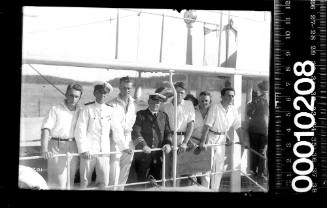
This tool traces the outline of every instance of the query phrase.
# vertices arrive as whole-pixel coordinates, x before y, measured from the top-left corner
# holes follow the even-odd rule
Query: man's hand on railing
[[[147,154],[150,154],[151,152],[151,148],[149,146],[145,145],[143,148],[143,152]]]
[[[159,188],[159,185],[157,183],[155,178],[151,175],[148,176],[148,180],[149,180],[151,185],[157,188]]]
[[[131,149],[126,149],[121,151],[124,153],[131,154],[133,153],[133,150]]]
[[[187,147],[187,144],[183,142],[179,147],[177,151],[177,154],[180,154],[186,151]]]
[[[199,146],[197,146],[193,151],[194,154],[197,155],[201,153],[201,150]]]
[[[205,142],[200,142],[199,147],[200,151],[206,151],[207,150],[207,146],[206,146]]]
[[[227,135],[226,137],[226,141],[225,145],[228,146],[232,145],[233,143],[231,140]]]
[[[248,139],[243,137],[244,138],[240,138],[239,140],[240,142],[239,143],[246,148],[250,147],[250,144]]]
[[[162,148],[162,150],[166,153],[164,154],[169,154],[171,150],[171,146],[169,144],[165,144]]]
[[[90,152],[86,151],[88,152],[85,152],[81,153],[81,157],[84,159],[88,159],[87,160],[91,159],[92,155],[91,156]]]
[[[193,142],[191,141],[193,140],[189,140],[187,144],[187,150],[185,151],[190,151],[196,148],[198,145],[197,145]]]
[[[250,147],[249,136],[242,128],[240,128],[235,132],[237,132],[239,139],[240,144],[247,148],[248,147]]]
[[[44,159],[48,159],[53,157],[54,154],[51,152],[47,152],[49,151],[45,152],[42,152],[42,155],[41,155]]]

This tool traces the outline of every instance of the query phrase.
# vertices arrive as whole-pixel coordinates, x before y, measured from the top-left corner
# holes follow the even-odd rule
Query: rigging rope
[[[64,93],[57,87],[52,83],[45,77],[36,69],[30,64],[27,65],[32,68],[34,70],[44,79],[51,85],[56,89],[63,95],[65,96],[65,93]]]

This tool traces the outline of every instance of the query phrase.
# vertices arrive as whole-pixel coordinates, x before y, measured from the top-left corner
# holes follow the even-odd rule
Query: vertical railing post
[[[162,170],[162,186],[165,187],[165,181],[166,183],[165,175],[166,167],[165,169],[166,164],[165,160],[166,160],[165,152],[163,150],[163,155]]]
[[[140,25],[141,27],[140,23],[141,25],[140,17],[142,12],[141,10],[138,14],[138,24],[137,39],[137,43],[136,58],[137,62],[138,60],[139,51],[140,39]]]
[[[38,112],[40,118],[41,116],[41,102],[39,98],[38,100]]]
[[[228,11],[228,24],[226,28],[226,47],[225,62],[227,66],[229,54],[229,33],[230,27],[229,29],[230,24],[229,26],[230,18],[230,11]]]
[[[70,164],[71,156],[69,152],[67,152],[66,154],[66,158],[67,174],[67,182],[66,186],[67,190],[70,190],[71,186],[70,188],[70,182],[71,184],[70,179]]]
[[[162,14],[162,23],[161,27],[162,25],[161,30],[161,37],[160,48],[160,52],[159,61],[161,64],[162,60],[163,45],[164,28],[164,24],[165,16],[166,15]]]
[[[119,9],[117,9],[117,13],[116,26],[116,40],[115,55],[115,59],[118,59],[118,55],[119,49],[118,51],[119,47],[119,23],[120,19],[119,14]]]
[[[219,31],[219,37],[218,52],[218,62],[217,66],[220,67],[221,65],[220,61],[221,59],[221,40],[222,38],[221,39],[222,31],[223,28],[222,27],[223,20],[222,22],[223,18],[223,14],[221,10],[220,16],[220,20]]]
[[[210,147],[211,153],[211,166],[209,178],[208,183],[209,183],[208,185],[210,189],[211,185],[210,186],[212,179],[212,175],[213,177],[212,172],[213,174],[214,159],[215,159],[214,156],[214,152],[215,154],[214,149],[216,146],[212,146]]]
[[[174,86],[172,79],[172,70],[170,70],[170,85],[173,91],[174,95],[174,127],[173,144],[173,180],[173,187],[176,187],[176,183],[177,167],[177,93]]]
[[[231,133],[232,145],[230,146],[231,150],[231,166],[232,170],[234,170],[231,175],[231,192],[240,192],[241,190],[241,175],[239,171],[240,171],[242,162],[241,159],[242,155],[241,154],[241,147],[238,145],[234,145],[235,142],[237,142],[236,137],[237,139],[237,135],[235,131],[235,130]],[[232,86],[235,90],[234,105],[236,109],[239,109],[242,104],[242,75],[233,75],[231,80],[232,82]],[[239,120],[241,120],[241,116],[239,113]]]

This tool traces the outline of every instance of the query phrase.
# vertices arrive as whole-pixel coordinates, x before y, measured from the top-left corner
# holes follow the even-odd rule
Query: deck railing
[[[127,186],[142,185],[158,183],[162,183],[162,187],[165,187],[167,181],[173,181],[173,184],[176,184],[176,180],[187,179],[191,177],[199,177],[203,176],[219,174],[220,173],[237,172],[247,178],[263,191],[265,192],[268,190],[262,186],[242,171],[238,169],[234,169],[216,172],[208,171],[208,173],[195,174],[188,176],[178,177],[174,177],[167,179],[165,175],[166,173],[166,154],[163,152],[162,157],[163,155],[162,166],[162,180],[156,180],[140,182],[122,184],[110,185],[103,188],[105,190],[112,190],[116,187]],[[70,162],[73,157],[77,157],[81,155],[77,153],[69,153],[64,154],[56,154],[52,157],[66,157],[67,176],[67,180],[66,189],[69,190],[71,189],[70,184]],[[20,157],[20,161],[27,160],[40,159],[44,157],[40,156],[30,156],[28,157]],[[107,153],[96,153],[91,155],[96,155],[109,156],[113,154],[121,154],[121,152],[111,152]],[[252,149],[244,146],[254,153],[266,161],[266,158],[261,154]],[[213,147],[217,146],[226,145],[224,144],[210,144],[206,145],[213,151]],[[150,152],[158,151],[164,151],[160,148],[152,148]],[[83,190],[95,190],[99,188],[94,187],[88,188],[83,188]],[[134,153],[143,152],[143,150],[134,150]],[[241,145],[239,142],[231,143]]]

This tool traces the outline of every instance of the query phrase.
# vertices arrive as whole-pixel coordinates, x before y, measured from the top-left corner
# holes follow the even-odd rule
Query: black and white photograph
[[[268,165],[271,159],[268,154],[269,123],[271,101],[270,97],[272,26],[273,17],[271,11],[240,10],[187,10],[136,8],[56,7],[24,6],[22,12],[22,48],[19,156],[18,189],[59,190],[76,190],[178,192],[214,192],[235,193],[256,192],[269,193],[269,174]]]

